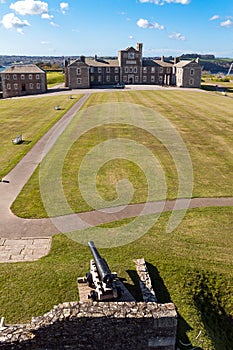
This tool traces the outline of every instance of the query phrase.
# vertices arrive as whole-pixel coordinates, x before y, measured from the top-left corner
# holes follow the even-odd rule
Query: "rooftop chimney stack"
[[[140,52],[141,54],[142,52],[143,44],[141,43],[137,43],[136,46],[136,50]]]

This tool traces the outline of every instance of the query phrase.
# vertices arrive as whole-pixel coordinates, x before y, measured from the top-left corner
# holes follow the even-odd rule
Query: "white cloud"
[[[48,5],[46,2],[31,0],[20,0],[10,5],[10,9],[14,10],[15,12],[20,14],[21,15],[38,15],[49,12],[48,11]]]
[[[51,43],[48,41],[41,41],[42,46],[43,45],[47,45]]]
[[[137,21],[137,25],[141,28],[142,28],[146,29],[144,28],[156,29],[163,30],[165,27],[164,26],[157,23],[158,22],[151,23],[146,19],[142,19],[142,18]]]
[[[140,0],[141,3],[153,3],[157,5],[164,5],[166,3],[177,3],[185,5],[189,4],[192,1],[190,0]]]
[[[0,3],[6,3],[6,0],[0,0]]]
[[[51,26],[55,27],[59,27],[59,25],[52,21],[50,22]]]
[[[54,18],[54,16],[52,15],[47,14],[49,13],[43,13],[41,16],[42,19],[49,19],[50,20]]]
[[[208,20],[212,21],[218,19],[219,19],[219,15],[214,15]]]
[[[9,14],[4,15],[1,21],[1,25],[2,24],[4,28],[8,29],[12,29],[12,28],[16,29],[19,33],[23,34],[23,28],[31,25],[29,23],[27,20],[21,20],[12,13],[7,13]]]
[[[220,26],[224,27],[229,28],[232,26],[233,26],[233,22],[229,19],[225,21],[220,23]]]
[[[130,35],[129,38],[130,40],[134,39],[133,35]]]
[[[66,12],[69,8],[69,4],[65,2],[61,2],[60,4],[60,8],[63,14],[67,13]]]
[[[185,35],[184,37],[181,33],[175,32],[171,34],[167,37],[169,37],[171,39],[184,41],[186,40]]]

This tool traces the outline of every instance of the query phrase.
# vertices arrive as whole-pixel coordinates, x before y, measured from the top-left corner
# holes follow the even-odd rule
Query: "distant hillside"
[[[233,60],[232,58],[216,58],[214,55],[210,54],[206,54],[204,55],[192,53],[193,54],[184,54],[179,57],[182,59],[194,59],[198,58],[200,59],[200,63],[203,67],[203,71],[208,71],[214,74],[220,72],[226,74],[227,74],[231,64]]]

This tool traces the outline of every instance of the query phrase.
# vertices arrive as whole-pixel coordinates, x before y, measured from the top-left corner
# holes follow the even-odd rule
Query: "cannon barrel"
[[[88,245],[94,258],[97,270],[101,281],[109,285],[113,282],[113,276],[106,262],[100,255],[94,244],[94,242],[90,241],[89,240]]]

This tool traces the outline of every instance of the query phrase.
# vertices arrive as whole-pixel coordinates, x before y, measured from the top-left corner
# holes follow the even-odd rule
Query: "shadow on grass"
[[[233,319],[228,315],[224,309],[220,304],[220,301],[216,299],[213,294],[213,288],[208,287],[208,282],[202,281],[200,289],[199,287],[199,292],[195,294],[194,299],[195,305],[200,312],[202,321],[208,334],[212,341],[216,350],[233,350]]]
[[[171,303],[172,301],[170,294],[157,268],[153,265],[147,262],[146,263],[151,280],[151,281],[158,303]],[[194,346],[191,344],[187,334],[188,331],[192,330],[192,328],[178,312],[178,317],[177,340],[177,346],[180,350],[184,349],[189,350],[193,348]],[[139,284],[139,276],[135,270],[126,270],[133,283],[133,285],[128,284],[124,283],[126,287],[134,297],[138,301],[142,301],[142,297]],[[196,350],[203,350],[202,347],[195,346]]]

